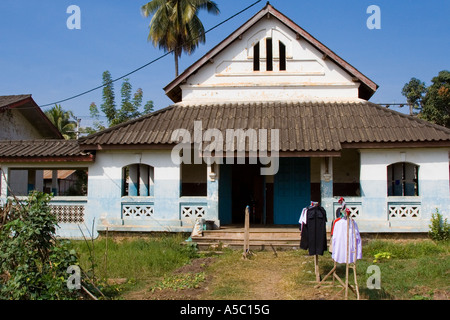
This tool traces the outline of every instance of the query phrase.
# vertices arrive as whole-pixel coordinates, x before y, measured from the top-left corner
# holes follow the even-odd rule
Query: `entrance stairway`
[[[252,225],[249,230],[249,242],[250,250],[269,250],[298,249],[300,242],[300,232],[297,226],[252,227]],[[244,244],[244,228],[241,226],[226,226],[216,230],[203,230],[203,235],[192,237],[192,241],[196,242],[199,250],[220,250],[223,248],[242,249]]]

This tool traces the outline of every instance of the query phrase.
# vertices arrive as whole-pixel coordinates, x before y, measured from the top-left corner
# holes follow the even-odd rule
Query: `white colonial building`
[[[269,4],[265,7],[164,88],[174,104],[156,112],[102,131],[75,142],[60,142],[69,146],[64,153],[49,140],[34,143],[48,146],[46,151],[31,153],[25,143],[5,141],[0,153],[0,163],[6,175],[17,168],[46,169],[83,168],[88,175],[86,195],[69,197],[59,196],[55,198],[60,211],[67,207],[68,217],[60,231],[61,236],[80,237],[78,225],[93,226],[95,231],[191,231],[196,219],[203,218],[218,226],[243,223],[243,210],[248,205],[252,207],[252,222],[261,225],[296,225],[302,208],[312,201],[319,201],[326,210],[330,225],[340,197],[344,197],[362,232],[369,233],[393,232],[427,232],[431,215],[437,209],[448,218],[450,210],[449,168],[450,130],[382,107],[368,101],[378,88],[375,83]],[[174,150],[183,152],[183,157],[194,161],[180,163],[174,159]],[[2,186],[2,199],[8,198],[8,190]],[[276,169],[270,174],[262,174],[269,166]],[[179,141],[188,142],[180,148]]]

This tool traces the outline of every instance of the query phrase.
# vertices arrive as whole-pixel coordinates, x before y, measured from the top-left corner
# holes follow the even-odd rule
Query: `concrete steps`
[[[294,249],[299,248],[300,238],[300,232],[298,227],[251,227],[249,233],[249,245],[251,250],[272,250],[273,247],[278,250],[283,249]],[[201,250],[220,250],[223,248],[242,249],[244,244],[244,227],[223,227],[218,230],[204,230],[202,236],[198,237],[192,237],[192,240],[197,243],[198,248]]]

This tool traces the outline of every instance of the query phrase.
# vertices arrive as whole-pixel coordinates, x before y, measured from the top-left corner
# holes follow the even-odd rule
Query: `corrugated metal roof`
[[[11,105],[26,99],[30,98],[32,96],[29,94],[25,94],[23,95],[14,95],[0,96],[0,108]]]
[[[226,129],[278,129],[280,134],[280,151],[340,151],[343,143],[363,143],[444,142],[450,144],[450,129],[445,128],[380,106],[360,99],[354,102],[328,102],[324,101],[310,102],[226,102],[219,104],[202,104],[190,105],[176,104],[138,119],[127,122],[81,139],[80,143],[83,150],[96,149],[97,145],[106,146],[116,145],[132,146],[174,144],[171,140],[172,132],[177,129],[186,129],[193,135],[194,121],[202,121],[203,131],[210,129],[219,129],[225,138]]]
[[[57,170],[57,179],[66,179],[75,172],[77,171],[75,170]],[[53,177],[53,170],[43,170],[43,179],[52,179]]]
[[[0,141],[0,161],[4,161],[8,159],[13,159],[46,158],[54,158],[81,157],[88,158],[91,156],[89,152],[81,151],[77,140],[44,140],[31,140],[9,141]]]

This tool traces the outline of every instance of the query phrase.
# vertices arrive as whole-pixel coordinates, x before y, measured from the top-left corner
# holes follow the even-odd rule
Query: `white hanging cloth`
[[[335,221],[332,238],[332,259],[338,263],[347,263],[347,221],[344,217]],[[356,222],[352,219],[349,226],[349,234],[348,238],[350,242],[349,245],[349,256],[348,263],[355,263],[355,239],[356,241],[356,259],[362,259],[362,246],[361,239],[358,227]]]

